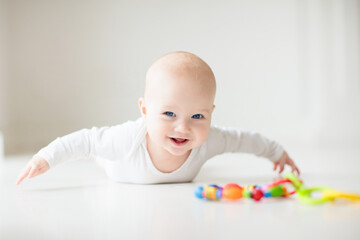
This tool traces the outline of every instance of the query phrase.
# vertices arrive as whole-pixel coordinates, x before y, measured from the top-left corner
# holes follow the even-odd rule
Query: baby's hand
[[[292,173],[297,172],[298,175],[300,175],[300,172],[298,168],[295,164],[293,160],[289,157],[287,153],[284,151],[283,155],[281,156],[279,160],[275,161],[274,164],[273,170],[276,171],[276,170],[279,166],[279,174],[283,172],[285,165],[289,165],[292,169]]]
[[[19,176],[16,183],[17,185],[21,183],[26,177],[31,178],[36,176],[42,174],[47,171],[50,167],[47,161],[44,159],[40,157],[36,156],[34,156],[28,163]]]

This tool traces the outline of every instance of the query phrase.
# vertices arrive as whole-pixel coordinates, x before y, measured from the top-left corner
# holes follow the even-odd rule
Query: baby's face
[[[194,72],[194,69],[188,69],[186,68],[167,71],[159,71],[153,74],[150,85],[147,86],[146,94],[141,107],[145,120],[149,137],[152,142],[174,156],[181,156],[187,154],[190,150],[199,146],[204,143],[208,136],[210,128],[212,112],[214,108],[214,100],[215,90],[213,85],[209,84],[209,77],[214,77],[201,70]]]

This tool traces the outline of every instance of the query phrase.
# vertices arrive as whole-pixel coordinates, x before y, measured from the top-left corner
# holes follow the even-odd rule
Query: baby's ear
[[[143,98],[139,98],[138,102],[140,111],[142,116],[145,116],[146,114],[146,108],[144,103],[144,99]]]

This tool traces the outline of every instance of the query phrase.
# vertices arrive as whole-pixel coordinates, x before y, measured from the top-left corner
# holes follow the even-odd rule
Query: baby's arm
[[[57,165],[72,159],[80,159],[98,157],[115,161],[120,159],[123,154],[128,152],[132,142],[132,138],[136,136],[137,128],[141,122],[128,121],[128,122],[118,125],[110,127],[102,127],[100,128],[94,127],[90,129],[83,129],[56,139],[47,146],[41,149],[29,162],[18,177],[17,184],[19,184],[27,177],[31,178],[39,175],[56,166]]]
[[[249,153],[253,154],[257,156],[266,158],[273,162],[275,171],[278,167],[280,174],[284,169],[285,165],[289,165],[292,169],[293,172],[297,172],[299,175],[299,170],[292,159],[288,155],[284,150],[280,144],[263,136],[259,133],[232,128],[226,128],[213,126],[210,132],[208,144],[209,158],[215,155],[227,152],[234,152]]]
[[[62,137],[57,138],[47,146],[43,148],[36,154],[33,157],[28,163],[19,176],[17,181],[17,185],[21,183],[26,177],[31,178],[39,175],[45,173],[48,169],[52,168],[57,165],[70,159],[74,159],[83,158],[89,157],[92,146],[92,142],[93,136],[96,131],[96,127],[92,129],[83,129],[72,133]]]
[[[24,169],[22,171],[18,177],[16,184],[20,184],[26,177],[31,178],[41,174],[45,173],[50,167],[47,161],[41,157],[35,155],[28,163]]]
[[[113,126],[115,127],[106,127],[98,128],[94,127],[91,129],[83,129],[56,139],[47,146],[43,148],[36,154],[33,157],[22,171],[17,180],[17,184],[19,184],[27,177],[34,177],[46,172],[47,170],[56,166],[57,165],[72,159],[80,159],[89,158],[96,155],[100,155],[105,157],[108,159],[114,159],[117,153],[116,150],[120,148],[114,144],[114,135],[122,135],[121,127]]]

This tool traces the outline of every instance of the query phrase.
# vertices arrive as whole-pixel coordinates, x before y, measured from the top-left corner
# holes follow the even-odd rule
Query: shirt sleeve
[[[116,160],[120,158],[127,147],[128,124],[124,124],[111,127],[94,127],[90,129],[83,129],[69,134],[62,137],[57,138],[47,146],[41,149],[35,156],[39,156],[45,159],[49,164],[50,168],[69,160],[77,159],[90,158],[98,156],[111,160]]]
[[[258,133],[254,132],[248,131],[232,128],[228,128],[212,126],[210,132],[207,142],[208,158],[227,152],[231,152],[248,153],[253,154],[257,156],[266,158],[272,161],[276,161],[280,158],[284,151],[281,145],[274,141],[265,137]]]

